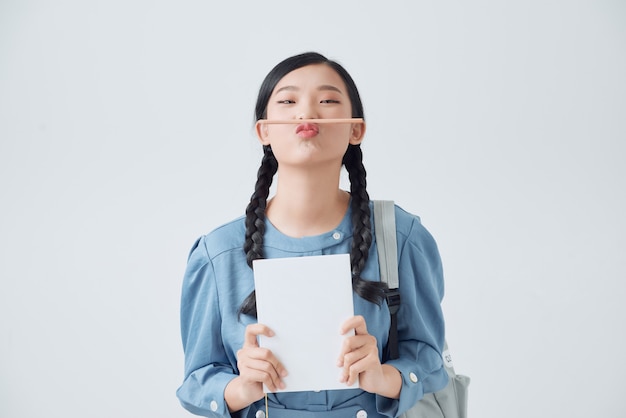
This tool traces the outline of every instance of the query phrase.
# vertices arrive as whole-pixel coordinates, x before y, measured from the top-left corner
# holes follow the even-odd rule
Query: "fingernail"
[[[282,370],[280,374],[281,377],[286,377],[288,374],[289,373],[285,370]]]

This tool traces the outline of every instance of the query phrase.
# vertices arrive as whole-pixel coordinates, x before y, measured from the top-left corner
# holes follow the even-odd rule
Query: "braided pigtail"
[[[351,188],[351,201],[353,232],[353,238],[350,258],[351,264],[353,289],[358,295],[371,302],[380,304],[384,297],[385,283],[368,281],[361,278],[361,274],[369,255],[369,251],[372,241],[372,233],[370,216],[369,195],[366,189],[366,171],[362,161],[362,153],[360,145],[351,144],[343,158],[343,163],[348,171]]]
[[[246,228],[245,239],[243,248],[246,255],[247,264],[252,268],[252,263],[254,259],[263,259],[263,242],[265,230],[265,211],[271,185],[275,174],[278,168],[278,164],[272,151],[269,146],[264,146],[264,155],[259,169],[257,175],[257,181],[255,186],[255,190],[246,209],[246,217],[245,224]],[[247,315],[256,316],[256,303],[255,292],[253,291],[243,302],[238,311],[239,315],[243,314]]]

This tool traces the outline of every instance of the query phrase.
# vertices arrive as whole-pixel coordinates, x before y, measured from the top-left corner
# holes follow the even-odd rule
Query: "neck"
[[[345,215],[349,202],[350,195],[339,188],[340,169],[322,169],[313,171],[282,168],[277,172],[277,189],[275,195],[268,204],[266,215],[275,227],[288,236],[298,237],[318,235],[330,231],[338,225]]]

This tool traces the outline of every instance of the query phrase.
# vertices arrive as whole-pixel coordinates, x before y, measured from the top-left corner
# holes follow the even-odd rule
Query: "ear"
[[[269,126],[261,121],[257,121],[256,125],[255,126],[257,136],[262,145],[270,145],[268,137],[269,137],[268,127]]]
[[[357,145],[361,143],[365,134],[366,128],[365,122],[361,123],[355,124],[352,124],[352,126],[349,143],[353,145]]]

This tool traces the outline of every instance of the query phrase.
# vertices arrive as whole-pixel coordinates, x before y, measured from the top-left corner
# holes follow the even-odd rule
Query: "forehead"
[[[333,86],[341,92],[345,94],[346,90],[345,83],[339,74],[331,67],[325,64],[314,64],[305,66],[292,71],[285,75],[277,84],[274,89],[273,94],[281,90],[293,90],[316,89],[322,86]]]

